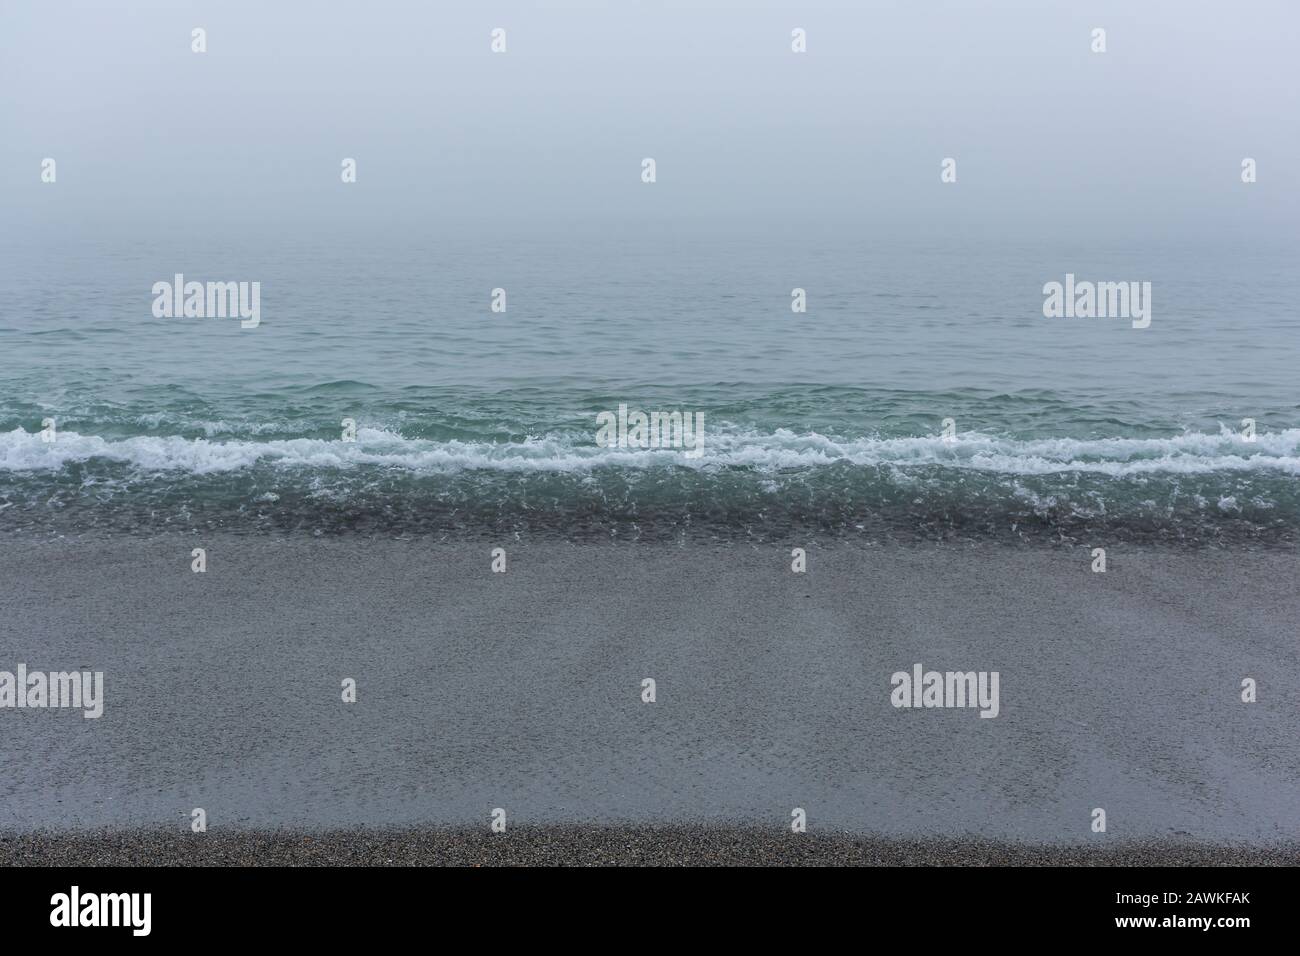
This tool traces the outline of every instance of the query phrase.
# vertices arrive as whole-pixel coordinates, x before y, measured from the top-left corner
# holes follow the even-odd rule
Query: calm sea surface
[[[1189,543],[1295,543],[1300,525],[1300,272],[1296,248],[1167,244],[1099,249],[1095,243],[789,242],[632,241],[355,243],[323,235],[305,244],[253,238],[238,244],[137,242],[6,245],[0,265],[0,530],[43,534],[208,529],[456,535],[555,534],[577,538],[750,537],[760,541],[806,532],[873,538],[1156,539]],[[1135,330],[1126,318],[1045,319],[1042,286],[1070,272],[1080,280],[1151,282],[1151,327]],[[261,282],[261,326],[242,330],[236,318],[154,318],[152,285],[180,273],[188,280]],[[703,451],[603,447],[596,442],[596,415],[619,408],[704,414]],[[793,288],[806,289],[807,313],[791,312]],[[492,289],[506,289],[506,312],[490,310]],[[342,441],[342,420],[356,421],[356,441]],[[53,418],[56,439],[42,440],[42,421]],[[1242,438],[1245,418],[1255,420],[1255,440]]]

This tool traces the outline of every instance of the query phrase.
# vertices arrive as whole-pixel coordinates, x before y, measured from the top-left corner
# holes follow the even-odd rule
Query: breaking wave
[[[840,438],[780,429],[765,433],[732,427],[706,434],[698,455],[686,449],[607,448],[596,445],[591,434],[563,433],[511,442],[440,441],[402,436],[386,429],[359,428],[355,442],[309,438],[222,441],[176,436],[137,436],[113,439],[64,431],[52,443],[20,428],[0,435],[0,472],[52,472],[74,464],[111,463],[128,465],[139,472],[175,472],[204,475],[267,465],[287,469],[348,470],[369,467],[403,470],[416,474],[449,474],[463,471],[580,472],[603,468],[650,469],[676,467],[698,470],[741,468],[768,473],[842,465],[893,468],[936,467],[1020,476],[1080,473],[1120,478],[1141,475],[1261,471],[1300,476],[1300,428],[1260,434],[1251,442],[1226,429],[1218,434],[1190,433],[1164,438],[1119,438],[1097,439],[1044,438],[1021,440],[974,432],[947,439],[938,436]]]
[[[337,431],[320,429],[315,437],[287,437],[283,430],[231,432],[198,424],[195,435],[87,434],[62,429],[53,442],[20,427],[0,434],[0,530],[69,533],[207,530],[456,535],[546,534],[574,538],[736,538],[767,540],[809,533],[875,538],[1084,540],[1161,540],[1197,545],[1234,543],[1294,544],[1300,524],[1300,428],[1261,432],[1250,442],[1230,430],[1192,431],[1162,437],[1020,438],[975,431],[954,436],[851,436],[723,423],[708,426],[700,451],[601,447],[591,429],[575,427],[495,440],[404,436],[397,427],[358,429],[355,442],[340,441]]]

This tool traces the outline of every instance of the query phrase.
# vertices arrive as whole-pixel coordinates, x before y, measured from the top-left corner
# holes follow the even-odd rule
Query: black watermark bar
[[[63,868],[10,868],[0,872],[0,905],[8,941],[75,936],[78,944],[145,941],[291,940],[295,942],[400,939],[436,923],[449,930],[462,920],[499,930],[586,934],[597,930],[634,935],[696,921],[710,932],[760,936],[782,924],[801,931],[841,929],[880,938],[919,933],[931,942],[977,936],[989,943],[1042,937],[1174,940],[1205,939],[1225,944],[1281,934],[1294,924],[1291,867],[1051,868],[880,867],[861,873],[833,867],[795,872],[748,868],[640,869],[568,869],[543,875],[528,867],[432,869],[417,867],[298,868],[271,867]]]

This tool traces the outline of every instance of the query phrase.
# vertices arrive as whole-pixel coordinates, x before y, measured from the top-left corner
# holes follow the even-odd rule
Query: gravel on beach
[[[705,825],[615,826],[521,826],[498,834],[484,828],[438,827],[321,830],[238,830],[192,834],[153,828],[94,831],[0,831],[0,866],[790,866],[1237,866],[1300,865],[1300,844],[1268,847],[1157,840],[1132,840],[1065,845],[1000,842],[969,838],[894,839],[833,832],[797,834],[773,828]]]

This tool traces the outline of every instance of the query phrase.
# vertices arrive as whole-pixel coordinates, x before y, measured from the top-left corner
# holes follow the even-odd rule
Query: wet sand
[[[345,859],[352,841],[372,863],[405,839],[466,863],[477,853],[520,862],[559,832],[572,846],[558,857],[586,863],[630,840],[661,859],[721,840],[717,861],[750,859],[767,845],[789,847],[791,810],[804,808],[815,856],[930,853],[940,860],[1014,861],[1017,853],[1081,853],[1101,861],[1120,846],[1152,848],[1148,863],[1231,844],[1258,853],[1300,840],[1300,572],[1300,557],[1282,552],[1111,550],[1107,574],[1093,574],[1087,548],[808,545],[808,574],[791,574],[789,547],[557,544],[506,541],[508,572],[493,574],[488,546],[381,540],[181,536],[46,542],[5,538],[0,549],[0,669],[103,670],[104,716],[92,721],[72,711],[0,709],[0,823],[10,861],[16,845],[44,845],[47,858],[80,843],[90,858],[185,862],[188,853],[228,852],[249,863],[260,840],[291,861],[304,831],[354,834],[325,855]],[[937,670],[999,671],[1000,715],[982,720],[974,709],[894,709],[889,675],[918,663]],[[192,851],[191,811],[203,807],[209,823],[204,849]],[[359,827],[403,827],[411,837],[369,844]],[[493,808],[507,811],[506,840],[485,844]],[[207,548],[207,573],[191,573],[191,548]],[[1258,680],[1258,703],[1240,701],[1242,678]],[[357,703],[342,702],[342,679],[356,679]],[[656,703],[642,702],[642,679],[656,680]],[[1092,810],[1106,810],[1107,832],[1092,832]],[[751,849],[736,850],[736,834],[761,834]],[[955,849],[997,845],[1001,855]]]

